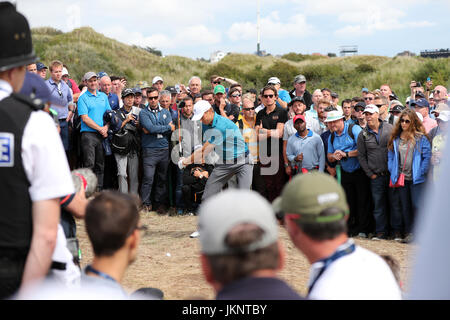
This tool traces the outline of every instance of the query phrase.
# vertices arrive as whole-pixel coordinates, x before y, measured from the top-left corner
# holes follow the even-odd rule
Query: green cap
[[[214,90],[214,94],[221,93],[225,94],[226,92],[224,86],[220,85],[216,85],[218,86],[215,86]]]
[[[345,218],[349,211],[344,190],[335,179],[329,175],[319,172],[312,172],[310,173],[298,175],[289,182],[284,188],[280,197],[274,200],[273,207],[276,212],[282,211],[285,214],[299,214],[300,218],[296,221],[299,223],[323,223],[337,221]],[[324,210],[329,208],[336,208],[336,214],[326,215],[320,215]]]

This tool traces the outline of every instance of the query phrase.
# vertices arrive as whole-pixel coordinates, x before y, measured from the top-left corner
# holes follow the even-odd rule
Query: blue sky
[[[256,22],[257,0],[234,0],[222,1],[200,0],[193,1],[179,0],[149,0],[145,1],[133,0],[122,1],[104,0],[88,1],[48,0],[44,1],[28,0],[16,0],[17,7],[29,20],[31,27],[50,26],[66,32],[81,26],[89,26],[109,37],[128,44],[154,47],[162,51],[164,55],[178,55],[193,58],[209,58],[211,53],[218,50],[226,52],[251,53],[256,52]],[[421,50],[430,49],[449,48],[448,31],[450,27],[450,0],[369,0],[365,1],[353,0],[261,0],[261,49],[274,55],[292,52],[307,54],[318,52],[324,54],[332,52],[339,55],[339,47],[343,45],[357,45],[361,54],[383,55],[392,57],[406,49],[419,54]]]

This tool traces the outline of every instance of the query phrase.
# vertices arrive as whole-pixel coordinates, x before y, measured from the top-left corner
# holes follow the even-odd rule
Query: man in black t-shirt
[[[276,106],[277,95],[277,91],[274,86],[268,85],[262,89],[261,97],[264,107],[256,116],[256,127],[259,143],[259,154],[260,162],[259,161],[260,170],[257,174],[261,175],[265,182],[265,190],[257,190],[271,202],[280,194],[283,187],[287,180],[287,178],[284,167],[284,163],[282,155],[282,140],[284,129],[284,125],[288,119],[287,110]]]

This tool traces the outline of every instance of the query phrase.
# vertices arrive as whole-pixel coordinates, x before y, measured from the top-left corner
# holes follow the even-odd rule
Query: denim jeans
[[[170,161],[168,148],[166,149],[147,148],[143,148],[143,179],[141,189],[141,193],[142,203],[145,205],[151,205],[151,194],[152,188],[155,178],[157,183],[154,190],[154,201],[159,204],[164,203],[167,196],[166,183],[168,166]]]
[[[404,233],[411,233],[413,229],[415,217],[416,213],[417,213],[424,189],[424,183],[417,184],[413,184],[413,182],[405,180],[405,186],[398,188],[399,193],[400,197],[401,207],[402,216],[404,224]]]
[[[388,229],[387,220],[387,203],[389,184],[389,176],[385,176],[378,176],[374,179],[371,179],[370,181],[372,196],[374,204],[374,209],[373,213],[375,221],[375,233],[383,233],[387,234]]]

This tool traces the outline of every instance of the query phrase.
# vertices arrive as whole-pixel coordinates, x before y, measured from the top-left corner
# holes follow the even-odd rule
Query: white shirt
[[[397,300],[401,299],[401,291],[390,268],[384,260],[376,254],[360,246],[356,246],[355,251],[332,262],[316,282],[313,288],[309,294],[309,298],[313,299],[328,300]],[[315,278],[324,263],[317,262],[311,265],[310,274],[310,281]]]
[[[22,149],[21,153],[24,169],[27,177],[30,183],[29,193],[32,201],[49,200],[47,199],[59,198],[75,192],[69,167],[62,142],[52,119],[48,114],[43,111],[33,111],[24,129],[22,140]],[[11,86],[8,82],[0,80],[0,101],[9,96],[13,91]]]

